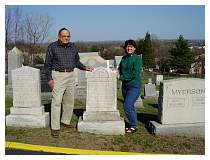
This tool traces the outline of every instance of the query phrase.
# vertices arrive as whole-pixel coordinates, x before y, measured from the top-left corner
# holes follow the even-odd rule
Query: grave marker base
[[[50,113],[46,112],[44,114],[39,116],[35,115],[10,115],[6,116],[6,126],[19,127],[28,127],[39,128],[43,128],[49,126],[49,114]]]
[[[201,123],[183,124],[164,124],[164,125],[154,121],[150,121],[149,125],[149,129],[152,134],[159,135],[174,135],[196,137],[205,137],[205,123]]]
[[[125,133],[125,124],[123,119],[116,121],[117,120],[113,121],[85,121],[81,119],[81,117],[80,116],[78,123],[78,131],[81,132],[87,132],[96,134],[111,135],[124,135]]]

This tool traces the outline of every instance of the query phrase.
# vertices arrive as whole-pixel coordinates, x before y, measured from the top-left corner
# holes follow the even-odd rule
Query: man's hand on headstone
[[[86,65],[85,70],[88,71],[92,72],[94,69],[92,66],[87,66]]]

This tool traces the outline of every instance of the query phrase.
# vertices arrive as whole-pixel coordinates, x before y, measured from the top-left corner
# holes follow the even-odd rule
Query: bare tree
[[[13,15],[14,19],[14,30],[13,28],[14,32],[14,42],[16,45],[16,42],[21,40],[21,38],[20,34],[23,27],[24,26],[20,24],[24,24],[22,22],[22,11],[20,7],[16,7],[13,14],[15,15]]]
[[[28,16],[27,14],[25,21],[25,28],[27,36],[28,42],[31,44],[35,45],[42,42],[46,39],[51,26],[51,20],[49,16],[38,15],[34,15]]]
[[[11,34],[10,34],[12,27],[11,29],[12,25],[12,11],[9,7],[7,10],[6,8],[5,19],[5,44],[8,45],[9,41],[10,39],[11,41]]]
[[[23,36],[24,35],[23,32],[24,32],[23,29],[24,23],[23,25],[22,11],[20,7],[19,6],[11,8],[10,7],[6,8],[5,23],[5,42],[7,46],[10,43],[14,43],[15,45],[17,41],[20,41],[24,39]]]
[[[47,16],[41,15],[27,15],[25,19],[25,30],[26,34],[27,42],[29,45],[29,63],[32,63],[33,65],[33,55],[37,53],[38,52],[38,48],[37,44],[40,43],[42,43],[48,36],[49,31],[51,26],[51,19],[50,17],[46,15]]]

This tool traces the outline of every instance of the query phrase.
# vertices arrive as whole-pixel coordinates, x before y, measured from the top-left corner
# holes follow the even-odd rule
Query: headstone
[[[136,101],[134,105],[136,109],[137,108],[144,108],[142,99],[141,98],[141,94]]]
[[[74,69],[75,75],[75,92],[74,90],[75,97],[74,95],[75,99],[82,100],[86,100],[86,96],[87,82],[85,75],[85,71],[82,71],[78,69]]]
[[[120,63],[123,56],[115,56],[115,61],[116,65],[115,63],[116,66],[114,67],[118,68]]]
[[[23,55],[22,53],[18,48],[14,47],[13,49],[8,52],[8,83],[11,84],[12,80],[11,71],[14,69],[21,67],[23,63]]]
[[[110,59],[112,60],[106,60],[108,61],[107,64],[107,68],[111,68],[110,69],[117,67],[115,66],[114,65],[114,59]]]
[[[83,115],[83,119],[80,117],[78,124],[78,131],[83,132],[88,132],[97,134],[112,135],[120,135],[125,133],[125,126],[124,121],[120,116],[119,112],[117,109],[117,86],[116,75],[109,69],[102,67],[98,67],[92,72],[88,72],[86,73],[87,81],[87,91],[86,110]]]
[[[163,75],[156,75],[156,85],[160,85],[160,82],[164,81],[163,80]]]
[[[149,72],[153,72],[153,68],[149,68],[149,70],[148,68]]]
[[[51,92],[50,88],[49,88],[47,79],[44,67],[44,64],[38,64],[34,66],[36,68],[40,70],[40,74],[41,86],[41,92]]]
[[[180,78],[178,79],[166,80],[161,83],[160,87],[160,91],[158,103],[158,118],[160,123],[153,121],[150,124],[151,130],[157,134],[174,134],[181,135],[200,136],[204,136],[205,132],[205,80],[197,78]]]
[[[85,75],[86,72],[75,68],[74,73],[75,71],[75,99],[84,100],[86,99],[86,95],[87,81]],[[107,61],[103,59],[103,58],[98,55],[98,52],[89,52],[85,53],[79,53],[80,59],[80,60],[84,65],[88,65],[94,67],[94,68],[102,66],[105,67],[107,67]]]
[[[37,64],[33,67],[39,69],[40,71],[41,88],[41,100],[46,100],[48,101],[52,99],[52,93],[48,85],[48,81],[46,75],[44,67],[44,64]]]
[[[148,84],[152,84],[152,78],[148,78]]]
[[[156,88],[155,84],[145,84],[144,87],[144,97],[147,98],[156,98],[157,96]]]
[[[49,124],[49,114],[48,112],[44,112],[44,106],[41,105],[41,98],[40,77],[40,73],[39,69],[32,68],[27,66],[23,66],[23,67],[13,70],[12,71],[12,76],[13,98],[13,107],[10,108],[10,115],[6,116],[6,126],[25,127],[47,127]]]

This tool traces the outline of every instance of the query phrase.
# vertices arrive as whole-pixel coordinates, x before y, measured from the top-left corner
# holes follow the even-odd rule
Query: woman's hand
[[[112,69],[112,71],[116,76],[119,80],[120,73],[119,75],[119,70],[117,68],[113,68],[115,69]]]

